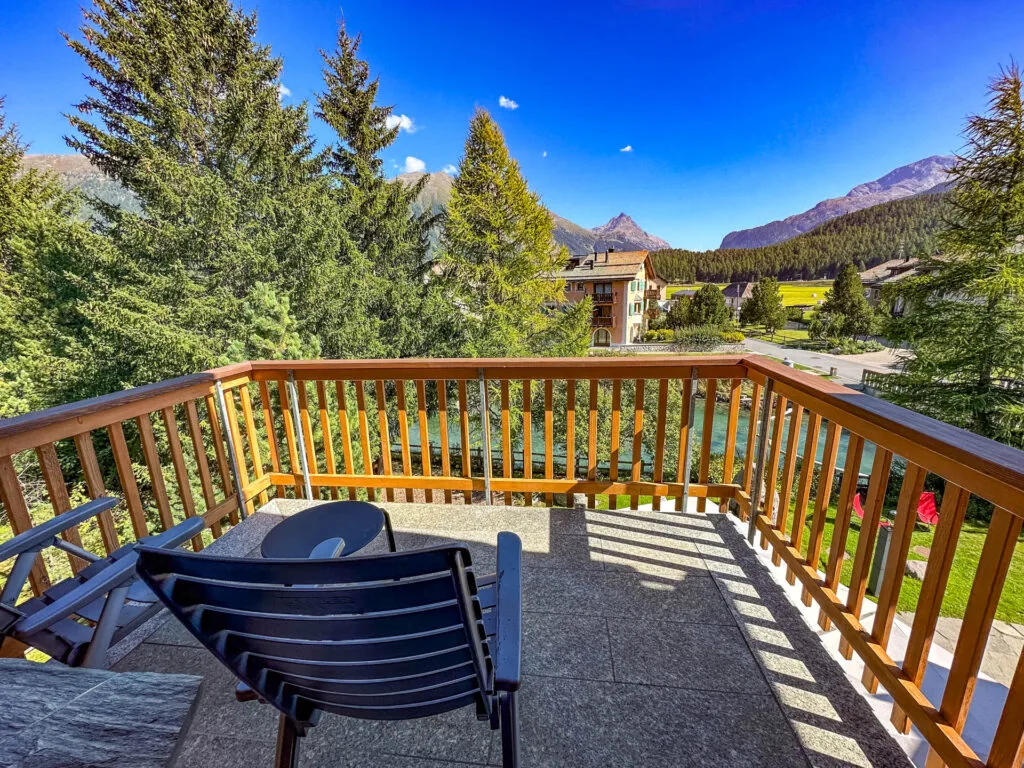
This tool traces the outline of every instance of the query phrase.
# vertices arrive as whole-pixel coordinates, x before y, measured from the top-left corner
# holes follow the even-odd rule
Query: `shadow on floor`
[[[908,760],[735,530],[722,516],[667,512],[390,504],[399,549],[406,550],[451,541],[468,543],[477,572],[493,571],[497,531],[512,530],[523,539],[524,632],[521,741],[523,766],[906,766]],[[204,674],[204,687],[179,766],[272,766],[277,715],[265,705],[235,703],[233,676],[171,618],[117,665],[118,669]],[[302,766],[439,766],[499,764],[497,737],[468,710],[406,723],[376,723],[326,716],[304,743]],[[239,527],[252,547],[278,519],[275,504]],[[280,504],[282,513],[301,508],[301,503]]]

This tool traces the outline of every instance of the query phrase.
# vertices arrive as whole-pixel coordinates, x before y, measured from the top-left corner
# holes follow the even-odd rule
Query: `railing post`
[[[236,490],[238,501],[238,513],[243,520],[246,516],[246,501],[244,497],[244,487],[242,483],[237,454],[233,438],[234,433],[230,426],[223,386],[218,380],[215,384],[215,392],[220,419],[223,425],[223,437],[227,447],[228,458]]]
[[[299,459],[304,481],[304,490],[307,501],[313,499],[309,470],[307,460],[306,449],[301,419],[298,407],[298,394],[293,370],[288,370],[288,383],[290,406],[292,414],[292,421],[295,429]],[[386,446],[386,450],[390,450],[390,446]]]
[[[761,500],[764,465],[767,459],[768,441],[768,432],[771,415],[771,400],[773,392],[774,383],[773,379],[767,379],[763,398],[758,438],[758,448],[753,471],[751,494],[751,505],[747,537],[750,544],[754,542],[756,531],[756,521]]]
[[[484,474],[486,504],[492,504],[491,489],[491,474],[492,470],[491,461],[490,435],[486,385],[483,368],[478,368],[478,375],[480,398],[480,407],[482,431],[483,432]]]
[[[687,510],[688,504],[692,456],[691,443],[695,417],[695,412],[697,381],[697,366],[691,367],[689,401],[686,408],[687,418],[686,438],[683,448],[685,455],[679,458],[683,463],[683,511]]]

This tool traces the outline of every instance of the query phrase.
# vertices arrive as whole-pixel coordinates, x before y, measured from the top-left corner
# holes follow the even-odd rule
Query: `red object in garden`
[[[931,492],[923,492],[920,497],[917,512],[917,516],[920,522],[930,525],[937,524],[939,517],[936,501],[935,494]]]
[[[861,496],[858,492],[855,496],[853,505],[853,509],[856,515],[860,518],[864,517],[865,512],[862,506]]]

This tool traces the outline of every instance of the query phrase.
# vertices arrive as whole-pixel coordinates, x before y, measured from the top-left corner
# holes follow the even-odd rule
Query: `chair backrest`
[[[469,552],[465,547],[449,546],[400,553],[322,560],[273,560],[222,558],[139,546],[139,575],[188,629],[245,683],[297,724],[315,722],[320,710],[353,717],[376,719],[407,719],[436,714],[476,703],[481,710],[490,713],[493,670]]]

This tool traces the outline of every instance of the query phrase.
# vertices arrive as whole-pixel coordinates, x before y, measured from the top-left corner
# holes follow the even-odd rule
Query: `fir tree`
[[[720,327],[726,324],[730,318],[730,312],[725,302],[722,290],[716,285],[708,283],[702,286],[694,295],[688,304],[686,317],[687,325]]]
[[[991,83],[988,113],[968,119],[965,150],[950,173],[953,184],[947,228],[938,236],[942,256],[922,258],[922,276],[907,280],[899,291],[906,302],[906,314],[889,323],[888,336],[912,349],[913,357],[904,360],[894,400],[947,422],[1017,446],[1024,446],[1024,253],[1024,107],[1020,69],[1013,63]]]
[[[773,334],[780,327],[784,325],[786,318],[786,314],[778,281],[773,278],[766,278],[761,280],[753,287],[751,297],[742,304],[740,314],[740,323],[744,325],[762,325],[767,333]]]
[[[547,354],[552,350],[552,338],[560,339],[557,347],[560,354],[582,354],[588,346],[590,305],[589,298],[564,310],[552,309],[564,301],[564,282],[552,279],[552,275],[564,266],[569,254],[553,240],[553,221],[536,194],[530,191],[516,161],[511,158],[499,127],[486,111],[479,108],[473,118],[441,233],[439,266],[443,282],[457,301],[464,326],[466,355],[496,357]],[[556,325],[567,324],[561,331]]]
[[[96,279],[105,289],[86,311],[99,343],[117,350],[100,377],[107,390],[207,368],[223,356],[232,340],[253,337],[242,308],[261,283],[291,298],[301,334],[310,339],[319,331],[347,276],[337,263],[342,219],[331,201],[329,180],[322,173],[323,158],[313,152],[304,105],[285,107],[279,97],[280,61],[255,41],[256,18],[241,13],[227,0],[196,3],[185,0],[96,0],[85,13],[81,40],[66,38],[90,69],[88,80],[94,90],[68,118],[76,132],[67,143],[135,194],[143,211],[138,214],[93,201],[116,253]]]
[[[825,299],[819,310],[821,313],[843,318],[838,325],[840,337],[853,337],[869,334],[872,320],[872,310],[867,301],[858,271],[853,264],[847,264],[836,278],[831,289],[826,292]]]
[[[394,108],[377,104],[379,78],[371,79],[368,64],[358,57],[360,37],[351,37],[343,24],[339,30],[336,50],[331,54],[323,53],[326,91],[317,98],[317,116],[333,128],[340,140],[331,149],[328,166],[337,183],[336,200],[343,213],[347,237],[343,245],[342,259],[359,273],[358,289],[344,301],[346,314],[358,313],[368,319],[371,327],[358,335],[369,342],[361,351],[363,356],[396,357],[432,354],[443,350],[451,309],[443,306],[442,298],[423,276],[428,263],[428,231],[438,218],[430,214],[413,215],[411,207],[427,178],[408,186],[385,179],[380,153],[394,144],[400,128],[388,122]],[[342,327],[340,334],[323,335],[328,355],[339,356],[352,351],[351,331]]]

